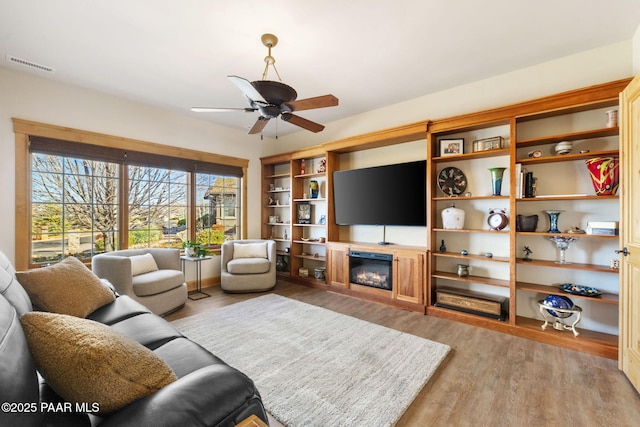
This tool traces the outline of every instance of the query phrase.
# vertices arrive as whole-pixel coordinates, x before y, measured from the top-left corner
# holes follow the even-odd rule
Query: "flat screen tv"
[[[374,167],[337,171],[333,173],[334,210],[336,223],[340,225],[383,225],[406,226],[426,226],[426,160]]]

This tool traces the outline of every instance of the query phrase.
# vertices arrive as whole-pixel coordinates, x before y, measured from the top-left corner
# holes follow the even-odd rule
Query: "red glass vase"
[[[597,157],[585,160],[595,191],[597,196],[610,195],[615,195],[617,192],[619,184],[619,159],[612,157]]]

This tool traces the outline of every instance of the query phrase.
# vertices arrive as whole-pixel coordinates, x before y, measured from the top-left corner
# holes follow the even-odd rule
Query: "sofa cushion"
[[[16,277],[25,289],[34,305],[42,310],[55,313],[84,317],[104,305],[114,301],[115,295],[108,287],[79,260],[73,257],[68,257],[53,266],[16,273]]]
[[[268,272],[271,266],[271,264],[269,260],[265,258],[241,258],[239,259],[233,259],[227,263],[227,271],[232,274],[259,274]]]
[[[131,317],[144,313],[151,313],[149,309],[140,303],[125,295],[117,297],[115,301],[100,308],[87,316],[86,317],[87,319],[94,320],[107,325],[111,325]]]
[[[21,321],[32,354],[39,371],[55,391],[68,401],[82,403],[99,403],[99,413],[112,412],[138,399],[149,395],[176,380],[176,376],[166,364],[150,350],[106,326],[90,320],[59,314],[39,312],[32,312],[22,316]]]
[[[234,243],[234,247],[233,256],[234,259],[245,258],[267,258],[267,242],[261,242],[257,243]]]
[[[35,365],[31,356],[17,312],[6,299],[0,295],[0,402],[33,403],[37,404],[39,400],[39,388]],[[25,411],[10,412],[1,411],[0,416],[0,425],[31,426],[41,425],[41,414],[29,413]]]
[[[6,256],[0,251],[0,294],[6,298],[10,304],[14,307],[19,317],[24,313],[32,311],[33,307],[28,295],[24,289],[16,279],[15,274],[15,269]]]
[[[132,284],[134,293],[138,296],[149,296],[163,293],[180,286],[184,283],[184,274],[179,270],[159,270],[132,277]]]
[[[143,255],[137,255],[129,257],[131,262],[131,267],[133,277],[134,276],[151,272],[159,269],[154,258],[152,254],[148,253]]]
[[[152,350],[176,338],[184,336],[174,326],[160,317],[151,313],[142,313],[112,324],[110,326],[113,330],[118,332]]]
[[[179,379],[204,367],[219,364],[225,364],[222,360],[196,343],[184,337],[180,337],[170,341],[152,351],[166,362]]]

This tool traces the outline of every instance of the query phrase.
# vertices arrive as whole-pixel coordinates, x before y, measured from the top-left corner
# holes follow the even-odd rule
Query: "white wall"
[[[276,141],[267,141],[267,148],[271,154],[298,149],[307,146],[428,119],[437,119],[497,107],[587,86],[629,77],[633,76],[632,61],[632,41],[629,40],[600,48],[587,51],[530,67],[413,99],[327,124],[324,131],[317,134],[302,132],[281,137]],[[640,49],[640,42],[637,42],[636,50]]]
[[[414,99],[328,124],[324,132],[317,134],[303,132],[273,140],[262,141],[241,131],[225,128],[181,114],[147,106],[136,102],[52,81],[36,75],[0,68],[0,142],[3,154],[0,160],[0,217],[2,221],[0,248],[10,259],[14,259],[15,166],[14,139],[11,118],[15,117],[164,144],[184,146],[193,149],[219,153],[249,159],[248,191],[249,237],[258,237],[260,232],[259,161],[260,156],[277,153],[430,118],[439,118],[517,102],[557,92],[632,76],[632,41],[630,40],[524,69]],[[353,162],[358,162],[358,154],[354,154]]]
[[[0,250],[13,261],[15,236],[15,143],[11,118],[18,118],[157,143],[222,154],[249,159],[248,182],[248,210],[250,214],[248,233],[249,237],[258,237],[260,233],[259,221],[260,201],[259,189],[260,163],[262,141],[243,132],[214,125],[206,121],[194,119],[188,116],[151,107],[140,103],[61,83],[33,74],[0,67],[0,143],[2,150],[0,161],[0,216],[2,223],[0,234]],[[204,263],[203,276],[218,276],[218,263]]]
[[[633,74],[636,75],[640,73],[640,25],[636,31],[633,37],[632,42],[632,47],[633,51],[632,56],[632,60]]]

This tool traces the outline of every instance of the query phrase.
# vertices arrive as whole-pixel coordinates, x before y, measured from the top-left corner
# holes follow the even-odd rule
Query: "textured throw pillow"
[[[99,413],[106,413],[119,409],[133,401],[151,394],[176,380],[176,376],[166,363],[146,347],[101,323],[72,316],[41,312],[33,312],[22,315],[21,321],[30,350],[38,370],[52,388],[67,401],[75,403],[99,404]]]
[[[129,257],[131,263],[132,275],[135,276],[142,274],[151,272],[159,269],[154,258],[152,254],[148,253],[143,255],[138,255]]]
[[[114,301],[115,297],[112,291],[104,285],[96,275],[92,272],[77,258],[69,257],[58,263],[48,267],[16,273],[17,280],[26,290],[33,304],[41,310],[45,311],[82,317],[86,316],[104,305]]]
[[[252,243],[242,244],[234,243],[234,252],[233,259],[242,258],[267,258],[267,242],[262,242],[258,243]]]

